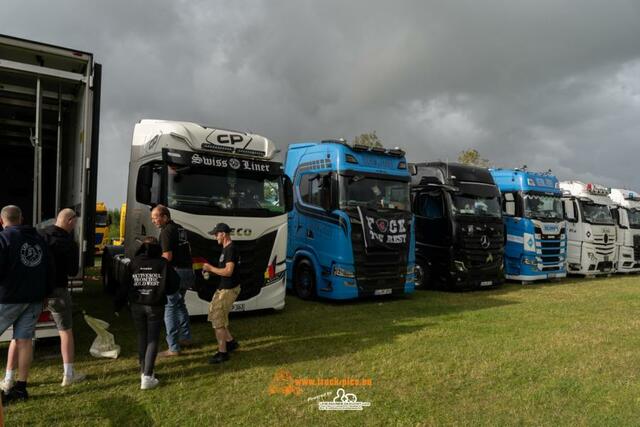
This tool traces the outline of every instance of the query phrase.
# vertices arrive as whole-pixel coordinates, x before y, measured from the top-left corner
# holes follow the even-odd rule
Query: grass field
[[[39,343],[30,381],[31,400],[8,407],[5,416],[8,425],[263,425],[602,425],[636,425],[640,423],[640,277],[619,276],[601,279],[574,279],[532,286],[508,285],[496,290],[466,293],[417,292],[408,298],[371,300],[345,304],[304,302],[288,295],[284,312],[234,315],[231,327],[242,346],[224,366],[209,366],[205,360],[214,351],[213,334],[207,322],[196,321],[193,328],[199,345],[178,359],[158,361],[157,373],[162,385],[154,390],[140,392],[133,327],[128,315],[113,319],[110,301],[102,295],[98,282],[89,280],[85,292],[74,299],[79,307],[93,315],[113,323],[111,329],[123,351],[118,360],[96,360],[87,353],[94,336],[78,313],[75,317],[79,369],[90,374],[87,383],[61,389],[61,362],[56,344]],[[281,368],[293,378],[371,378],[371,385],[344,387],[361,401],[371,403],[361,411],[319,411],[317,402],[308,399],[328,392],[322,400],[332,400],[338,386],[300,386],[287,382]]]

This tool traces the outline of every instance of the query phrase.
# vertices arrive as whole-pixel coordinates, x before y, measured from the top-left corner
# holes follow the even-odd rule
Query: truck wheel
[[[424,272],[422,266],[418,264],[416,264],[415,269],[415,287],[419,288],[423,287],[424,283]]]
[[[303,259],[296,266],[294,282],[294,288],[298,297],[305,300],[313,299],[316,295],[315,273],[312,265],[307,259]]]
[[[106,269],[103,273],[103,290],[105,293],[112,294],[113,292],[113,281],[111,276],[110,269]]]

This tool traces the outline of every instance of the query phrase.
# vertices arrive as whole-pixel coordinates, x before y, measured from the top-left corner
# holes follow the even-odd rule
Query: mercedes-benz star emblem
[[[480,239],[480,243],[482,248],[485,249],[489,248],[490,244],[490,241],[487,235],[483,235]]]

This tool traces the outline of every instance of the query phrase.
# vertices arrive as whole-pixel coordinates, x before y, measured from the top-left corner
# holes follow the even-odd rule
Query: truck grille
[[[607,235],[606,240],[604,234],[595,234],[593,235],[595,249],[597,254],[601,256],[608,256],[612,257],[614,253],[616,246],[615,236]]]
[[[635,235],[634,234],[633,239],[634,259],[636,262],[640,261],[640,235]]]
[[[536,251],[538,262],[542,264],[542,271],[545,272],[557,271],[562,269],[564,261],[561,261],[560,257],[564,255],[566,251],[566,247],[562,245],[565,240],[561,237],[565,232],[565,227],[561,229],[559,234],[542,234],[542,231],[540,227],[535,227],[534,229],[536,240]]]
[[[373,295],[376,289],[392,289],[392,294],[403,294],[405,285],[408,259],[408,244],[400,251],[394,251],[382,249],[365,249],[363,233],[361,224],[352,222],[351,223],[352,232],[351,235],[354,258],[354,263],[357,287],[361,296]]]
[[[459,231],[460,235],[460,253],[465,258],[464,261],[468,267],[475,268],[489,267],[495,265],[499,265],[503,262],[504,246],[504,237],[502,225],[496,225],[468,226],[462,225]],[[473,227],[473,231],[469,232],[469,227]]]

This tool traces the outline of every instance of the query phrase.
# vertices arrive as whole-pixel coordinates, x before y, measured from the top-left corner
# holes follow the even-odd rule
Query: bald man
[[[51,312],[53,318],[59,333],[62,358],[63,362],[63,373],[62,386],[67,386],[85,380],[85,375],[74,370],[74,361],[75,353],[74,338],[72,328],[72,305],[71,298],[68,288],[68,277],[77,275],[79,267],[79,249],[72,235],[77,222],[77,216],[74,210],[65,208],[58,213],[55,224],[45,228],[41,234],[48,246],[55,263],[54,289],[48,300],[46,309]],[[0,387],[4,389],[10,388],[17,359],[15,352],[15,342],[11,342],[4,380]]]

